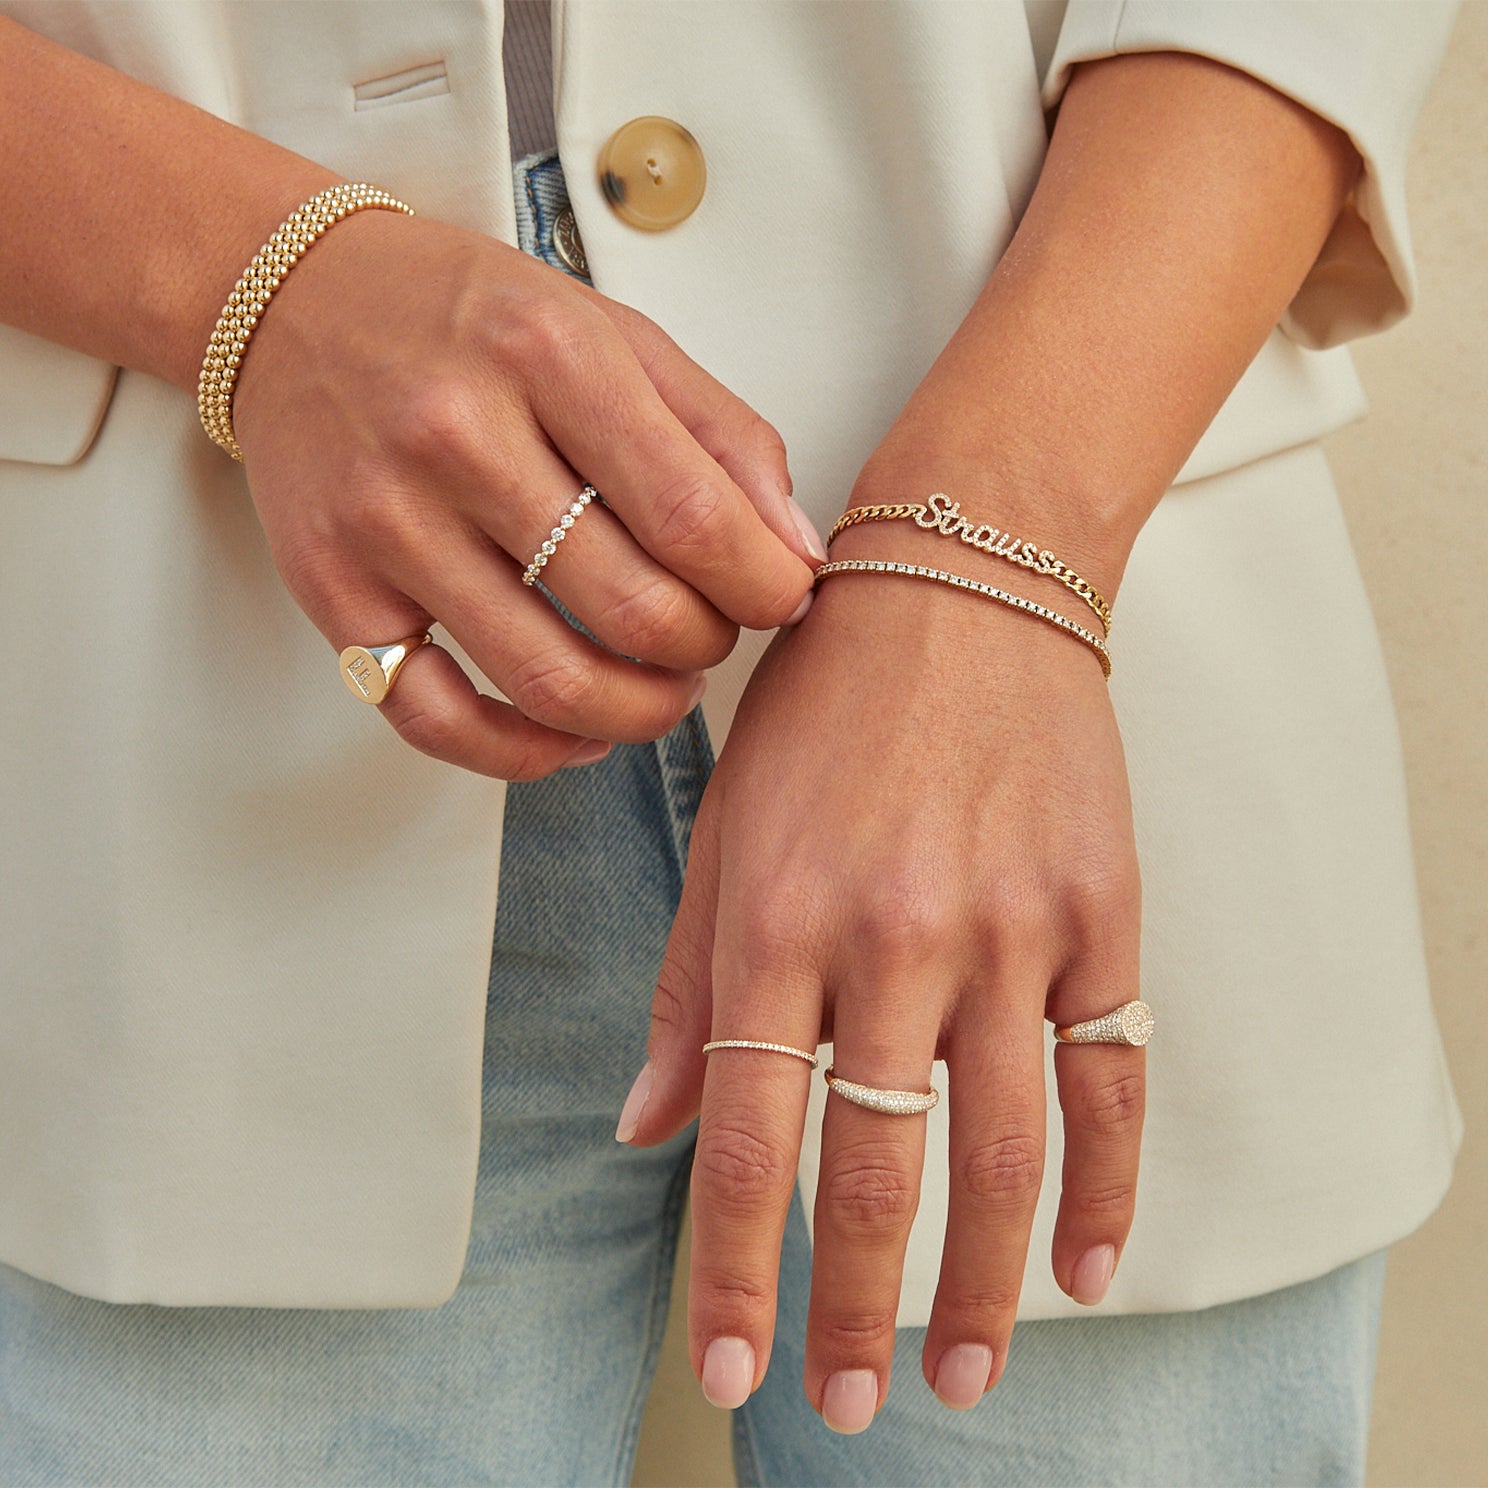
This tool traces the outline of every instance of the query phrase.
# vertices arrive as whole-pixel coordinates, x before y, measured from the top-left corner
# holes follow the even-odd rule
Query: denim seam
[[[529,169],[523,172],[523,184],[532,216],[533,236],[532,254],[546,262],[546,256],[543,252],[542,243],[542,222],[540,209],[533,184],[533,171]]]
[[[690,1177],[694,1144],[689,1144],[679,1159],[663,1208],[660,1223],[661,1234],[652,1275],[651,1294],[646,1324],[646,1342],[638,1368],[609,1480],[617,1484],[629,1481],[630,1472],[621,1473],[633,1460],[641,1423],[659,1357],[671,1296],[682,1213]]]
[[[539,250],[550,266],[557,266],[553,240],[553,225],[559,208],[552,199],[546,200],[539,194],[539,237],[538,242]],[[552,190],[555,174],[559,193],[566,199],[566,180],[554,156],[553,160],[542,163],[533,170],[530,178],[535,182],[540,181],[548,191]]]
[[[685,876],[691,835],[701,797],[713,766],[708,738],[699,707],[690,714],[680,727],[656,742],[665,802],[679,874]]]

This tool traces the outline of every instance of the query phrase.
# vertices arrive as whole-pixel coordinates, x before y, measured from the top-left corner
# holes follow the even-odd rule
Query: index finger
[[[795,1187],[812,1064],[777,1049],[730,1047],[709,1052],[691,1180],[691,1248],[689,1319],[692,1360],[708,1400],[723,1408],[740,1406],[764,1376],[773,1339],[780,1252],[786,1218]],[[821,989],[814,976],[788,974],[767,979],[730,974],[723,957],[714,965],[714,1015],[710,1040],[741,1039],[781,1045],[814,1055],[820,1027]]]
[[[696,589],[733,622],[754,629],[770,629],[791,621],[812,587],[812,569],[769,529],[748,497],[669,408],[616,331],[589,354],[571,354],[532,390],[533,411],[561,455],[595,487],[642,547],[663,566]]]

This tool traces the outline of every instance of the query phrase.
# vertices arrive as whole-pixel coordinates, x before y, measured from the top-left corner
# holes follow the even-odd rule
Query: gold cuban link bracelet
[[[330,226],[357,211],[376,207],[415,216],[413,209],[387,192],[366,183],[341,183],[319,192],[296,210],[260,250],[234,287],[212,334],[199,377],[198,403],[201,422],[208,435],[237,461],[244,459],[233,430],[232,409],[235,386],[246,347],[262,313],[285,276],[303,254]]]
[[[1055,578],[1082,599],[1100,619],[1106,636],[1110,634],[1112,619],[1110,606],[1094,587],[1048,551],[1031,542],[1015,540],[1012,534],[987,525],[976,525],[960,514],[959,504],[942,493],[933,493],[924,504],[868,505],[847,510],[835,523],[828,536],[828,545],[844,529],[871,520],[913,519],[919,527],[956,537],[983,552]]]
[[[1106,645],[1100,637],[1055,611],[1035,602],[973,579],[922,565],[880,560],[834,560],[820,565],[815,572],[816,581],[834,574],[854,572],[888,573],[924,578],[980,595],[1033,615],[1077,638],[1096,652],[1104,677],[1110,679],[1111,661]]]

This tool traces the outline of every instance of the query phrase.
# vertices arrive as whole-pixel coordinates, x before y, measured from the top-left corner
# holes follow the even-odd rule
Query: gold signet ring
[[[377,647],[350,646],[341,652],[339,660],[342,679],[355,697],[370,704],[380,704],[389,693],[401,667],[409,655],[423,645],[432,641],[432,633],[426,632],[388,645]]]

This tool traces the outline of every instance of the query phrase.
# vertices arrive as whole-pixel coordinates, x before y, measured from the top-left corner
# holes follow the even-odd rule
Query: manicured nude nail
[[[959,1344],[944,1351],[938,1364],[934,1387],[935,1394],[946,1406],[961,1410],[969,1409],[978,1403],[985,1392],[992,1365],[992,1351],[989,1346],[977,1344]]]
[[[799,605],[785,623],[789,626],[794,626],[802,620],[811,607],[814,597],[814,590],[808,590]]]
[[[593,763],[605,757],[613,747],[609,741],[599,740],[589,740],[578,748],[564,763],[565,768]]]
[[[828,1379],[824,1392],[822,1415],[825,1422],[831,1429],[842,1434],[855,1434],[865,1430],[872,1420],[877,1407],[878,1391],[876,1372],[866,1369],[838,1371]]]
[[[654,1074],[653,1066],[649,1058],[636,1078],[624,1103],[617,1127],[616,1138],[618,1142],[629,1142],[636,1134],[641,1116],[652,1087]]]
[[[701,1380],[702,1389],[709,1402],[718,1407],[730,1409],[739,1407],[747,1400],[753,1387],[755,1364],[754,1350],[746,1340],[735,1337],[721,1337],[713,1340],[706,1349]]]
[[[1108,1243],[1091,1249],[1082,1254],[1075,1264],[1072,1275],[1071,1294],[1077,1302],[1092,1306],[1102,1301],[1108,1290],[1115,1269],[1115,1247]]]
[[[800,504],[792,497],[788,498],[790,510],[800,531],[802,539],[811,555],[817,559],[824,561],[827,556],[826,548],[819,533]]]
[[[707,690],[708,682],[707,674],[702,674],[698,679],[690,696],[688,704],[688,712],[697,705]]]

